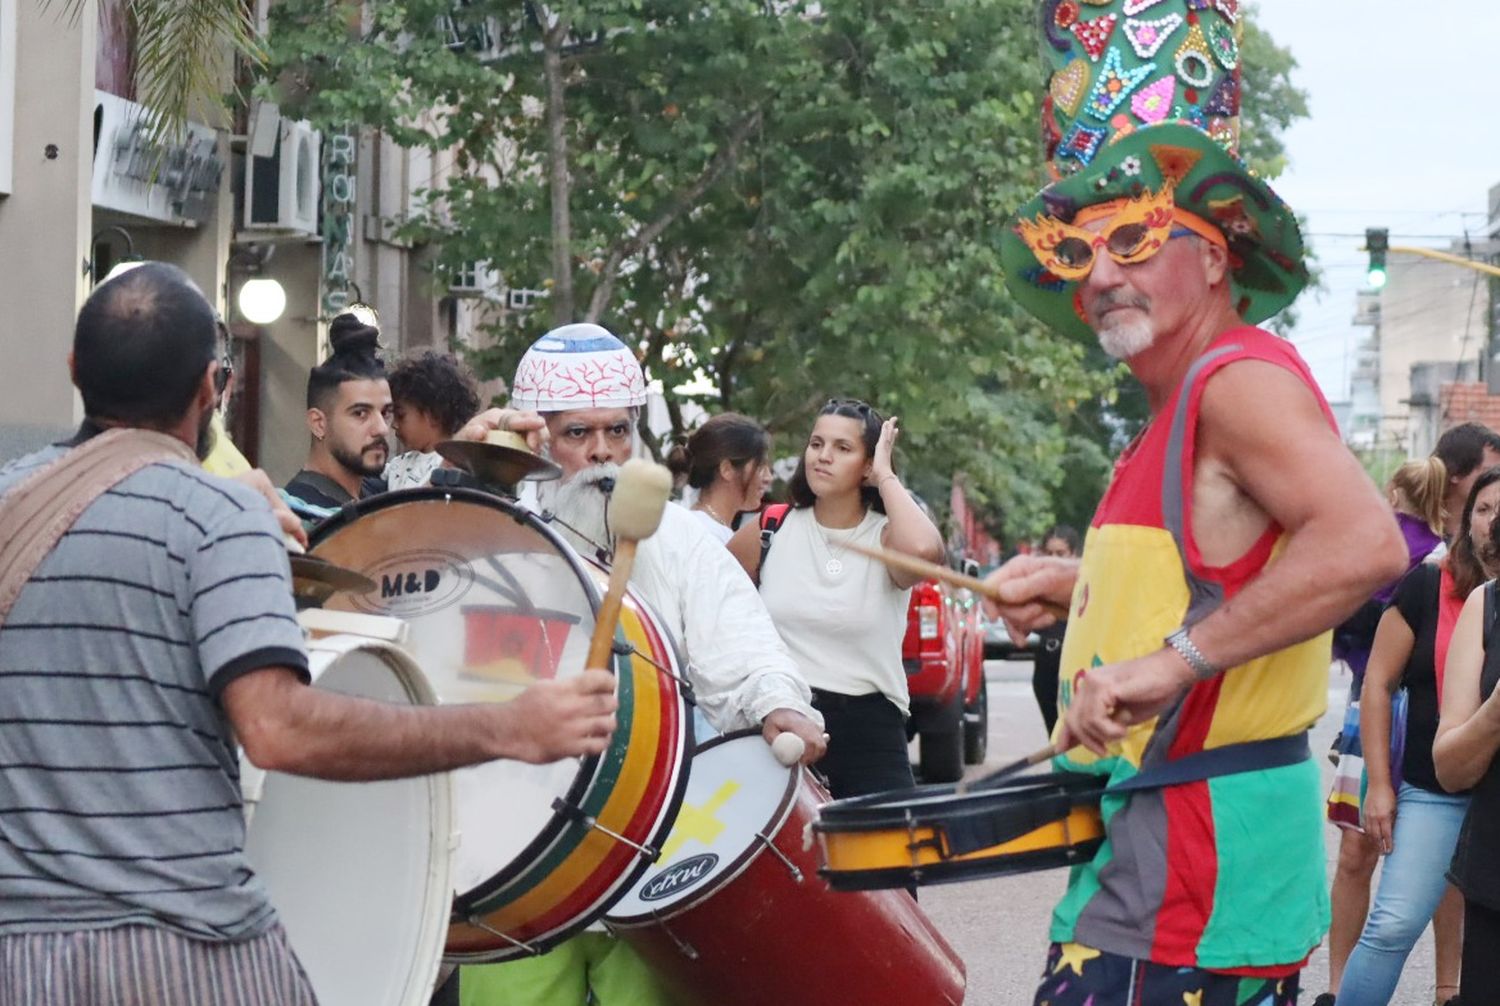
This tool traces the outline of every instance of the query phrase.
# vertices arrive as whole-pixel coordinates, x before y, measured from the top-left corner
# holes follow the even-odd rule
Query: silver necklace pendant
[[[824,567],[826,572],[831,575],[836,576],[840,575],[843,571],[843,564],[839,558],[829,558],[825,563]]]

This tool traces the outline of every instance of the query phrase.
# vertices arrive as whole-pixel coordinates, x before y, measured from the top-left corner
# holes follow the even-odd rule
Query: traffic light
[[[1370,287],[1377,290],[1383,288],[1387,279],[1386,259],[1388,248],[1388,230],[1384,228],[1366,228],[1366,249],[1370,255],[1367,270],[1367,281]]]

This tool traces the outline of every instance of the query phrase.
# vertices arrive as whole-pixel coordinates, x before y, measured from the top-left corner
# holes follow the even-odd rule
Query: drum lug
[[[804,877],[803,872],[779,849],[773,843],[771,839],[762,832],[757,831],[754,836],[765,845],[766,849],[775,855],[788,869],[795,883],[802,884]]]
[[[923,848],[931,847],[936,849],[941,859],[948,859],[942,842],[938,839],[921,840],[917,838],[916,828],[917,823],[909,807],[904,811],[908,835],[907,848],[911,858],[912,883],[921,885],[924,871],[919,862],[918,851]]]
[[[653,910],[651,914],[654,920],[682,954],[690,960],[697,960],[700,956],[698,951],[691,945],[678,936],[659,913]]]
[[[589,829],[598,831],[620,843],[636,850],[638,856],[650,862],[655,862],[659,857],[660,851],[653,847],[635,842],[600,824],[596,818],[586,813],[580,808],[568,803],[557,797],[552,804],[552,810],[573,818]]]
[[[501,939],[531,956],[539,956],[541,951],[535,946],[516,939],[501,931],[489,925],[476,916],[469,916],[465,921],[469,924]]]

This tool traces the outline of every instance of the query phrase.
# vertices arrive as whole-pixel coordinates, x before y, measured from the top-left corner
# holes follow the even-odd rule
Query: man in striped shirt
[[[257,766],[325,778],[359,780],[423,774],[502,757],[539,762],[602,751],[614,724],[613,680],[602,670],[535,686],[508,705],[402,708],[307,688],[308,665],[294,611],[283,535],[265,499],[247,487],[206,474],[185,459],[148,463],[105,490],[84,508],[0,617],[0,1004],[311,1003],[314,996],[245,856],[235,737]],[[216,395],[216,328],[212,307],[180,269],[154,262],[99,286],[79,314],[71,363],[87,417],[75,438],[0,467],[0,530],[13,518],[14,490],[108,428],[155,429],[200,452]]]

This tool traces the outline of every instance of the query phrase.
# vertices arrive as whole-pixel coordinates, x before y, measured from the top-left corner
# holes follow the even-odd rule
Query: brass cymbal
[[[362,574],[315,556],[294,554],[289,556],[293,581],[293,591],[298,607],[319,606],[336,592],[368,593],[376,588],[375,582]]]
[[[558,466],[530,451],[523,438],[516,434],[497,430],[484,442],[460,440],[441,441],[435,449],[448,461],[485,483],[513,486],[522,481],[546,481],[559,478],[562,473]]]

